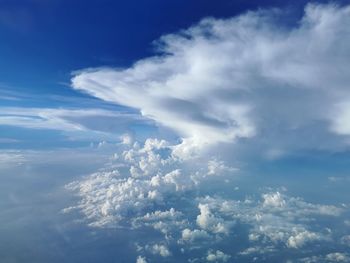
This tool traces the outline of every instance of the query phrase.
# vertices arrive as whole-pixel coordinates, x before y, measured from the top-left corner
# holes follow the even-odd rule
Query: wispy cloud
[[[142,123],[146,124],[147,120],[144,119],[137,114],[99,109],[89,108],[85,109],[81,108],[76,109],[54,108],[37,108],[3,107],[2,106],[0,114],[0,125],[5,125],[33,129],[48,129],[68,132],[81,131],[90,131],[111,134],[116,132],[121,134],[125,132],[132,123]]]

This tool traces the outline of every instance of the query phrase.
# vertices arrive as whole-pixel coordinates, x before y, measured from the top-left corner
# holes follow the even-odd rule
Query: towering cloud
[[[241,138],[251,138],[262,141],[268,140],[279,149],[298,146],[324,148],[344,146],[343,136],[349,136],[350,64],[350,7],[310,4],[305,9],[305,14],[295,26],[291,27],[284,24],[283,19],[286,14],[280,10],[270,10],[251,12],[229,19],[220,19],[208,18],[185,30],[161,37],[156,46],[158,51],[157,55],[140,60],[130,67],[125,69],[101,68],[83,70],[76,72],[72,80],[73,87],[104,100],[113,102],[140,110],[141,114],[177,132],[184,142],[182,150],[187,151],[195,146],[200,146],[221,142],[231,142]],[[314,140],[303,140],[312,134]]]

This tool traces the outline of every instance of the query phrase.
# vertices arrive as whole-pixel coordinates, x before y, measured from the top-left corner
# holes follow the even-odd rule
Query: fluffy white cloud
[[[333,262],[348,262],[350,261],[350,257],[345,253],[335,252],[333,253],[327,254],[326,257],[327,260]]]
[[[350,79],[350,7],[339,7],[332,4],[327,5],[309,4],[305,9],[305,14],[296,26],[290,27],[283,24],[284,11],[269,10],[252,12],[229,19],[221,19],[207,18],[190,28],[177,33],[163,36],[157,43],[158,55],[140,60],[130,67],[124,69],[102,68],[83,70],[76,72],[72,80],[73,88],[86,92],[101,99],[134,108],[139,109],[142,114],[165,126],[174,129],[183,139],[183,144],[178,147],[179,155],[193,154],[193,149],[217,142],[230,142],[242,138],[249,138],[255,143],[266,144],[268,158],[279,156],[289,148],[314,148],[321,149],[347,146],[342,136],[350,135],[349,123]]]
[[[242,223],[251,225],[249,237],[250,241],[257,244],[265,244],[268,248],[272,245],[276,246],[283,245],[289,248],[298,248],[302,247],[307,243],[320,240],[328,240],[329,237],[326,230],[322,230],[317,232],[311,230],[311,222],[320,216],[339,216],[344,210],[341,208],[333,206],[308,203],[299,198],[289,197],[277,191],[268,193],[262,194],[262,203],[256,200],[248,199],[242,201],[230,200],[226,200],[219,198],[206,197],[199,200],[202,205],[205,209],[198,217],[206,216],[203,222],[220,222],[223,224],[231,224],[237,220]],[[215,221],[211,215],[214,211],[216,215]],[[260,247],[260,251],[266,251],[265,247]],[[242,254],[251,254],[247,253],[242,252]]]
[[[282,207],[285,206],[285,200],[284,200],[279,192],[274,193],[263,194],[263,196],[262,196],[264,200],[263,203],[264,206],[278,207]]]
[[[161,244],[156,244],[150,247],[150,251],[154,254],[158,254],[163,257],[169,257],[171,254],[169,250],[165,245]]]
[[[219,175],[225,172],[230,173],[231,173],[237,170],[236,168],[226,166],[223,161],[215,160],[217,159],[213,159],[208,162],[208,175]]]
[[[187,228],[182,231],[182,236],[180,241],[192,243],[198,241],[200,241],[210,239],[210,236],[206,231],[202,230],[195,229],[193,231]]]
[[[137,217],[132,220],[132,224],[133,228],[140,228],[145,226],[149,226],[154,228],[155,230],[159,231],[164,234],[167,239],[172,235],[188,225],[188,221],[184,217],[183,213],[176,211],[173,207],[169,210],[165,211],[161,211],[157,210],[153,212],[148,212],[143,216]]]
[[[318,234],[310,232],[305,230],[305,231],[298,232],[294,235],[290,236],[287,241],[287,246],[291,248],[298,248],[302,247],[305,243],[312,241],[317,240],[321,238]]]
[[[123,219],[130,218],[131,214],[138,217],[132,222],[136,226],[138,222],[142,221],[149,222],[156,219],[179,219],[179,222],[172,222],[178,224],[182,224],[180,218],[181,214],[170,207],[168,211],[153,211],[145,215],[143,214],[155,206],[162,205],[167,202],[167,198],[181,195],[196,188],[200,182],[206,179],[206,173],[199,173],[202,166],[207,164],[206,160],[197,159],[197,164],[187,163],[184,160],[176,158],[173,154],[173,147],[167,142],[163,140],[151,139],[147,139],[142,147],[137,141],[133,145],[121,144],[119,149],[119,153],[114,155],[113,162],[116,164],[103,171],[98,172],[87,177],[83,180],[73,182],[66,187],[75,191],[82,199],[79,205],[75,207],[67,208],[66,211],[76,208],[83,211],[87,218],[91,221],[91,225],[98,226],[112,226]],[[152,226],[162,231],[163,233],[167,231],[166,225],[158,224]],[[217,231],[223,231],[218,224]],[[183,171],[178,167],[187,168]]]
[[[218,218],[213,214],[211,213],[210,208],[208,204],[202,204],[200,203],[198,207],[200,211],[200,213],[197,217],[196,221],[199,227],[200,227],[205,230],[215,233],[223,233],[228,234],[229,230],[229,226],[228,225],[225,221],[220,218]]]
[[[207,254],[206,260],[209,262],[227,262],[230,258],[231,256],[226,254],[219,250],[215,251],[208,251],[208,256]]]
[[[137,263],[147,263],[146,259],[144,257],[138,256],[136,262]]]
[[[314,256],[301,259],[299,262],[309,263],[328,262],[349,262],[350,260],[350,258],[348,254],[346,253],[337,252],[333,252],[326,255]]]

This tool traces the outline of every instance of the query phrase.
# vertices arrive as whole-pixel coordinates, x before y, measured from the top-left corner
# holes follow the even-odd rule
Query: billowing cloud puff
[[[137,263],[147,263],[146,259],[144,257],[138,256],[136,262]]]
[[[337,262],[349,262],[350,260],[349,254],[348,253],[334,252],[335,253],[330,253],[323,256],[314,256],[301,259],[299,262],[309,263],[328,262],[326,263]]]
[[[194,165],[176,157],[173,153],[175,147],[164,140],[152,139],[147,139],[142,146],[137,141],[132,145],[126,144],[120,145],[118,154],[113,158],[116,168],[113,165],[104,171],[100,171],[90,176],[84,180],[73,182],[66,187],[77,191],[82,198],[81,202],[76,208],[81,209],[94,226],[112,226],[129,215],[133,214],[137,216],[151,208],[166,203],[168,198],[175,196],[179,197],[183,194],[193,190],[202,182],[212,177],[212,170],[208,164],[213,162],[213,160],[197,159],[197,164]],[[143,216],[135,219],[133,223],[136,226],[141,219],[150,223],[157,219],[170,220],[181,219],[181,214],[172,207],[169,207],[167,211],[162,211],[156,210]],[[166,226],[160,225],[153,225],[154,228],[162,229],[162,233],[167,231]],[[216,177],[223,174],[224,170],[215,171]],[[220,223],[217,227],[217,231],[222,231]],[[205,217],[209,214],[203,214],[204,223]],[[208,224],[212,219],[210,216]],[[74,209],[74,207],[68,209]]]
[[[200,213],[197,217],[196,221],[199,227],[205,230],[215,233],[228,233],[229,231],[227,224],[220,218],[215,217],[211,212],[208,204],[199,204],[198,209],[199,207]]]
[[[211,251],[209,251],[208,254],[206,258],[208,262],[227,262],[230,258],[231,256],[226,254],[219,250],[215,251],[217,252]]]
[[[158,55],[140,60],[130,67],[125,69],[101,68],[83,70],[76,72],[72,80],[73,88],[83,91],[101,99],[137,109],[145,116],[177,132],[184,140],[181,151],[186,153],[191,152],[191,148],[219,142],[230,142],[242,138],[253,138],[272,147],[273,153],[283,153],[286,147],[310,147],[315,148],[344,147],[343,136],[350,135],[349,123],[350,75],[350,7],[338,7],[332,4],[328,5],[309,4],[305,9],[305,14],[293,28],[282,23],[285,15],[282,11],[270,10],[251,12],[229,19],[220,19],[208,18],[193,26],[177,33],[163,36],[157,43]]]

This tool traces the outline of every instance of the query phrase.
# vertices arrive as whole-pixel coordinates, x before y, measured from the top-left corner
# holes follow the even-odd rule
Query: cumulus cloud
[[[122,144],[118,150],[122,151],[114,156],[113,161],[116,166],[115,170],[113,165],[107,169],[96,173],[88,177],[84,180],[76,181],[69,184],[67,188],[75,191],[83,199],[78,206],[67,209],[68,210],[76,208],[83,211],[87,218],[91,220],[91,225],[98,226],[113,225],[132,213],[138,216],[149,208],[164,204],[167,200],[167,198],[175,196],[179,197],[183,194],[195,189],[201,181],[205,181],[208,170],[204,170],[202,175],[200,172],[202,166],[207,167],[207,161],[203,160],[197,159],[197,165],[193,165],[182,160],[173,155],[173,146],[164,140],[152,139],[147,139],[142,146],[137,141],[132,145]],[[142,219],[148,222],[161,217],[171,219],[179,218],[182,215],[171,207],[168,211],[157,211],[144,215]],[[154,226],[163,229],[159,224]],[[139,222],[141,217],[137,217]],[[136,220],[133,224],[138,224]],[[220,231],[218,224],[218,231]]]
[[[333,262],[348,262],[350,261],[350,257],[345,253],[335,252],[333,253],[327,254],[326,257],[327,260]]]
[[[284,200],[279,192],[275,192],[277,193],[273,193],[265,194],[262,196],[264,200],[263,203],[264,206],[281,207],[285,206],[285,200]]]
[[[154,254],[158,254],[163,257],[169,257],[171,254],[169,250],[165,245],[161,244],[156,244],[150,247],[150,251]]]
[[[137,263],[147,263],[146,259],[144,257],[140,256],[138,256],[136,262]]]
[[[267,158],[274,158],[290,148],[311,148],[324,149],[344,147],[344,136],[350,135],[349,124],[349,103],[350,63],[348,59],[350,52],[350,7],[339,7],[333,4],[324,5],[310,4],[306,6],[304,16],[293,28],[283,24],[284,12],[280,10],[267,10],[252,12],[228,19],[207,18],[187,29],[173,34],[162,36],[157,43],[158,54],[138,61],[130,67],[125,69],[101,68],[82,70],[74,73],[72,80],[73,88],[90,94],[101,99],[134,108],[139,109],[143,115],[177,132],[184,142],[179,152],[192,153],[192,149],[219,142],[232,142],[244,137],[272,148],[267,150]],[[305,139],[312,135],[313,140]]]
[[[148,257],[169,257],[175,253],[172,248],[177,247],[184,255],[191,256],[202,253],[202,259],[217,261],[229,259],[213,250],[205,256],[209,249],[232,241],[240,225],[244,225],[248,228],[245,237],[237,237],[248,241],[248,246],[236,254],[243,257],[274,252],[283,249],[298,250],[316,242],[320,243],[332,240],[332,233],[326,227],[314,226],[319,218],[327,218],[339,216],[344,212],[344,208],[332,205],[325,205],[309,203],[300,198],[287,196],[284,190],[266,192],[257,197],[248,197],[242,200],[204,194],[206,185],[214,178],[216,183],[224,183],[218,171],[214,177],[210,175],[212,162],[203,157],[186,160],[173,156],[174,146],[167,141],[149,138],[145,143],[119,144],[119,152],[107,168],[68,185],[67,188],[75,192],[81,198],[79,203],[64,210],[66,212],[77,210],[84,214],[87,224],[93,227],[126,227],[133,231],[141,230],[156,233],[156,238],[148,240],[135,240],[140,248],[139,252],[143,253]],[[235,174],[235,170],[229,172]]]
[[[311,222],[321,216],[339,216],[344,210],[336,206],[322,205],[308,203],[299,198],[285,196],[278,191],[262,194],[262,203],[256,200],[248,199],[242,201],[219,199],[211,197],[207,197],[200,199],[200,203],[212,211],[216,213],[216,220],[220,220],[226,223],[231,223],[237,220],[242,223],[251,225],[249,236],[249,240],[254,243],[261,244],[265,244],[265,247],[260,247],[260,251],[266,251],[266,247],[277,246],[283,245],[288,248],[301,248],[307,243],[329,239],[326,229],[314,231],[311,227]],[[241,254],[252,254],[250,252],[256,252],[256,250],[249,250]]]
[[[348,253],[334,252],[333,253],[325,254],[327,255],[314,256],[300,259],[299,262],[309,263],[328,262],[349,262],[350,260]]]
[[[183,230],[182,233],[181,241],[192,243],[198,241],[202,240],[206,240],[210,238],[210,235],[204,230],[199,230],[197,229],[193,230],[193,231],[187,228]]]
[[[208,204],[202,204],[200,203],[198,207],[200,211],[200,213],[197,217],[196,221],[199,227],[200,227],[205,230],[215,233],[226,233],[226,235],[229,231],[229,227],[227,223],[223,220],[221,218],[217,218],[216,216],[211,213],[210,208]]]
[[[231,256],[226,254],[219,250],[215,251],[208,251],[208,256],[207,254],[206,260],[209,262],[227,262],[230,258]]]
[[[303,246],[306,242],[308,242],[320,239],[320,236],[315,233],[314,233],[307,231],[300,231],[302,232],[297,232],[296,234],[289,237],[287,241],[287,246],[291,248],[299,248]]]

